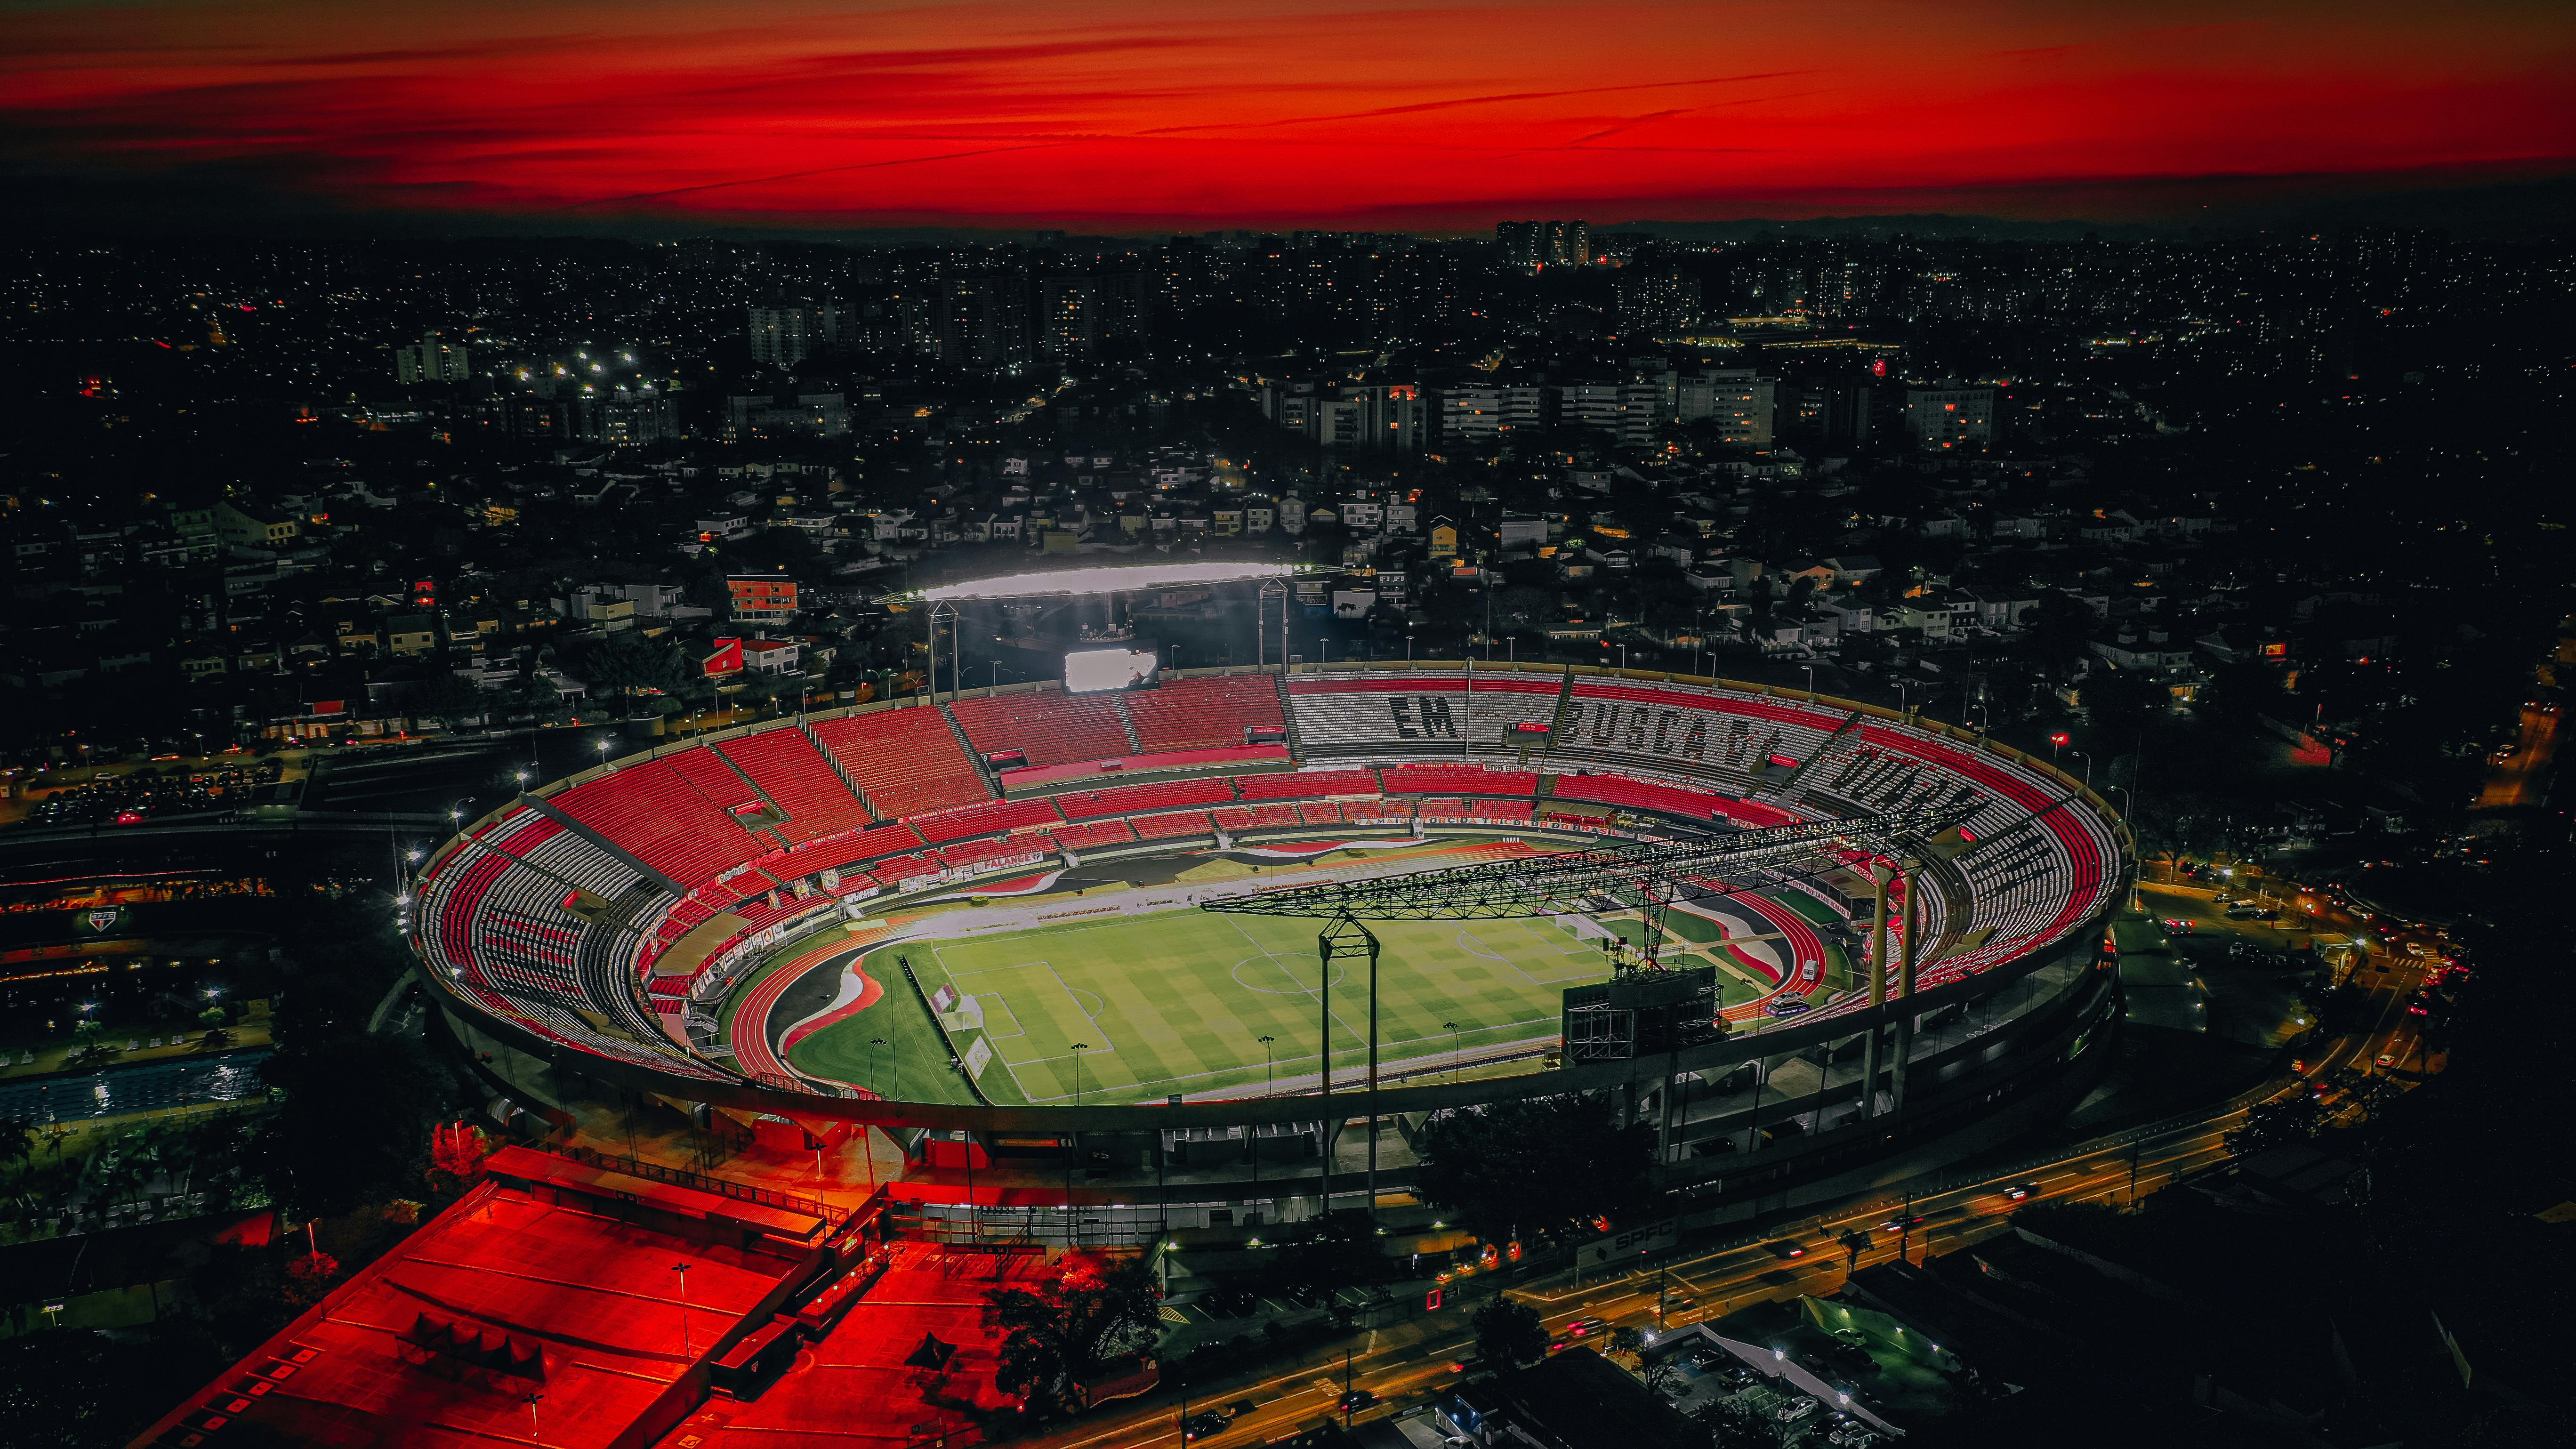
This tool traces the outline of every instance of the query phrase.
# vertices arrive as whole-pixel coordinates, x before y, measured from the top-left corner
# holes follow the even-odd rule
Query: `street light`
[[[1256,1040],[1265,1047],[1265,1098],[1273,1094],[1274,1068],[1274,1050],[1275,1036],[1263,1035]]]
[[[1816,694],[1815,683],[1815,668],[1813,664],[1803,665],[1807,678],[1807,691],[1810,701],[1814,700]]]
[[[2092,762],[2092,757],[2089,752],[2078,750],[2071,752],[2085,761],[2085,768],[2083,778],[2084,787],[2089,791]]]
[[[877,1049],[886,1047],[888,1043],[885,1038],[880,1037],[871,1040],[871,1079],[873,1084],[877,1079]],[[896,1064],[898,1078],[893,1095],[899,1095],[899,1058]]]
[[[1444,1021],[1443,1028],[1451,1033],[1453,1038],[1453,1081],[1456,1080],[1462,1068],[1461,1050],[1458,1024],[1453,1021]]]

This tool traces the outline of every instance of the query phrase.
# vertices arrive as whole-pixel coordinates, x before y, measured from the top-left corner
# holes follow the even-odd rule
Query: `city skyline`
[[[2490,3],[2432,14],[2385,6],[2319,18],[2287,4],[2227,9],[2131,5],[1938,19],[1864,3],[1722,17],[1655,2],[1583,12],[1487,5],[1353,14],[1287,5],[1202,10],[1128,2],[1068,23],[1026,4],[892,8],[827,18],[763,0],[731,10],[465,7],[352,19],[303,7],[132,5],[107,38],[86,6],[32,5],[1,19],[16,184],[40,208],[79,218],[152,215],[159,226],[334,215],[547,229],[1053,227],[1115,232],[1295,224],[1476,232],[1523,213],[1685,221],[1938,211],[2107,222],[2225,220],[2308,201],[2562,179],[2576,150],[2565,17],[2538,6]]]

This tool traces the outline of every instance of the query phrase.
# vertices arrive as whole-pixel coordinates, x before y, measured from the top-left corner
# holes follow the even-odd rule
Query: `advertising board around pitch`
[[[1598,1267],[1636,1259],[1646,1254],[1675,1247],[1678,1243],[1678,1217],[1669,1217],[1611,1233],[1577,1246],[1577,1264],[1582,1267]]]

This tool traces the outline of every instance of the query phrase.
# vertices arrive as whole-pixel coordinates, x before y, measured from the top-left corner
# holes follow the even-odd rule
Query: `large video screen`
[[[1068,693],[1078,694],[1131,688],[1150,682],[1154,676],[1159,662],[1157,653],[1112,648],[1071,652],[1065,656],[1065,686]]]

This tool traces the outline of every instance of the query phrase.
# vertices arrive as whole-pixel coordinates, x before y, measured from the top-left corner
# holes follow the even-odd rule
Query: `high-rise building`
[[[1905,408],[1907,429],[1919,449],[1930,452],[1971,450],[1989,445],[1993,440],[1996,390],[1990,387],[1907,389]]]
[[[839,314],[833,301],[799,300],[750,305],[747,310],[747,335],[754,362],[790,369],[816,349],[839,342]]]
[[[1653,443],[1661,417],[1663,389],[1658,382],[1633,380],[1622,382],[1580,382],[1557,385],[1549,389],[1555,400],[1557,425],[1564,428],[1588,428],[1609,433],[1621,446],[1643,446]]]
[[[1539,384],[1474,383],[1443,387],[1439,392],[1440,435],[1443,441],[1489,441],[1511,430],[1541,427],[1545,419],[1547,389]]]
[[[1701,306],[1701,285],[1697,278],[1675,272],[1640,269],[1621,272],[1615,289],[1616,323],[1620,332],[1655,337],[1669,337],[1685,333],[1699,321]]]
[[[1887,400],[1892,390],[1853,383],[1836,383],[1797,389],[1794,396],[1783,396],[1778,428],[1785,435],[1794,437],[1800,446],[1835,451],[1868,451],[1882,432],[1881,415],[1894,409]]]
[[[1585,266],[1592,260],[1589,225],[1581,220],[1498,222],[1496,230],[1497,246],[1507,263],[1533,272],[1549,266]]]
[[[395,373],[400,383],[463,381],[471,377],[471,366],[464,344],[446,342],[435,331],[425,333],[418,344],[394,348]]]
[[[1671,374],[1670,400],[1672,416],[1679,422],[1709,421],[1715,424],[1721,442],[1760,449],[1771,447],[1775,439],[1778,384],[1749,369],[1714,369],[1692,374]]]
[[[1103,344],[1132,341],[1144,334],[1151,281],[1143,272],[1129,270],[1087,275],[1056,275],[1043,278],[1037,286],[1036,349],[1040,356],[1067,362],[1090,362],[1097,357]]]

